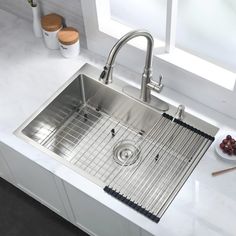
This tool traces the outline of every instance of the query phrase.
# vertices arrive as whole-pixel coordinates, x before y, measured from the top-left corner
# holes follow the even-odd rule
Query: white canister
[[[46,45],[49,49],[59,49],[59,45],[57,37],[58,32],[62,29],[63,25],[62,24],[62,18],[60,15],[52,13],[53,14],[49,14],[42,17],[41,22],[43,34],[44,41]]]
[[[58,32],[58,39],[60,46],[60,50],[62,55],[67,58],[77,57],[80,51],[80,48],[79,33],[75,28],[71,27],[67,27],[65,28],[64,28]]]

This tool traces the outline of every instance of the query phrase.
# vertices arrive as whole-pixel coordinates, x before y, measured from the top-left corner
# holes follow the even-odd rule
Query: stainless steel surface
[[[108,56],[106,64],[102,73],[100,77],[101,80],[106,84],[112,83],[113,79],[112,78],[113,74],[112,71],[116,57],[121,48],[129,41],[134,38],[141,36],[146,38],[147,40],[147,48],[145,64],[143,75],[143,79],[147,80],[146,81],[146,84],[150,82],[150,80],[152,77],[152,58],[154,41],[153,38],[150,33],[147,32],[143,30],[136,30],[130,32],[125,35],[120,39],[117,42],[112,48]],[[146,97],[149,95],[144,95],[145,99],[149,99]],[[145,88],[146,90],[146,85]]]
[[[112,83],[107,86],[97,80],[100,74],[99,70],[90,65],[86,64],[54,95],[16,131],[17,135],[46,153],[102,187],[108,185],[160,217],[161,216],[211,143],[208,139],[175,122],[175,117],[171,120],[164,117],[158,110],[128,96],[122,92],[122,87],[128,87],[116,79],[117,84]],[[185,112],[184,121],[199,129],[214,136],[219,129]],[[177,115],[176,108],[170,105],[169,113],[173,116]]]
[[[133,140],[121,140],[114,145],[113,152],[113,158],[115,162],[121,165],[128,166],[133,164],[139,159],[140,155],[140,150],[139,148]]]
[[[122,169],[113,178],[108,187],[111,188],[134,203],[144,208],[153,214],[161,217],[163,213],[163,208],[168,205],[171,198],[175,194],[175,190],[181,185],[182,179],[187,179],[189,175],[187,175],[188,170],[194,166],[194,168],[202,156],[202,150],[207,147],[208,148],[212,141],[170,120],[167,120],[161,117],[156,127],[148,135],[148,140],[144,141],[140,144],[143,158],[139,165],[129,172]]]
[[[151,94],[151,90],[153,90],[157,92],[161,91],[164,85],[162,83],[162,74],[159,78],[159,82],[158,83],[152,80],[152,65],[153,53],[154,41],[152,36],[149,32],[142,30],[136,30],[128,33],[118,40],[111,50],[108,56],[107,61],[99,78],[104,84],[108,84],[112,83],[113,70],[115,59],[118,53],[123,46],[129,41],[134,38],[139,37],[145,37],[147,40],[147,44],[146,57],[144,69],[142,76],[141,89],[140,93],[139,98],[144,102],[150,103],[152,97]],[[160,100],[159,103],[165,103],[164,107],[169,105],[163,101]],[[161,110],[161,108],[158,109]]]
[[[151,100],[148,102],[142,102],[145,104],[149,106],[153,107],[153,108],[158,110],[164,112],[169,110],[169,105],[165,102],[164,102],[160,99],[156,97],[152,96],[151,95]],[[132,97],[137,100],[140,100],[140,90],[134,87],[130,86],[126,86],[123,88],[123,92],[128,95]]]

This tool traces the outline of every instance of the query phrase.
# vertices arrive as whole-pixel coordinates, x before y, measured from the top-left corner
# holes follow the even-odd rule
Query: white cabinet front
[[[85,231],[87,231],[90,235],[105,236],[141,236],[141,229],[137,226],[100,203],[69,184],[65,183],[65,187],[68,195],[72,210],[73,210],[75,218],[75,224]]]
[[[12,176],[5,160],[2,152],[1,151],[0,149],[0,177],[1,177],[6,180],[12,183],[13,181],[13,176]]]
[[[52,174],[29,159],[20,154],[14,150],[5,145],[0,142],[0,149],[16,181],[16,186],[18,187],[26,193],[40,202],[45,205],[52,210],[65,218],[68,218],[66,211],[57,187],[56,182],[57,184],[61,181],[54,178],[58,178]]]

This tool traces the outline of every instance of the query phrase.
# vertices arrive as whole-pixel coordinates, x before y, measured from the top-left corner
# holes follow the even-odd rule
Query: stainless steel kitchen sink
[[[157,222],[198,163],[203,155],[211,144],[218,129],[211,125],[187,113],[184,114],[184,120],[175,119],[176,108],[169,104],[169,110],[163,113],[123,93],[122,88],[127,85],[116,79],[117,84],[104,85],[98,80],[101,71],[86,63],[75,75],[16,131],[16,135],[37,147],[41,150],[102,187],[107,192]]]

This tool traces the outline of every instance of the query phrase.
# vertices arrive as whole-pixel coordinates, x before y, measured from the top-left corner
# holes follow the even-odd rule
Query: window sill
[[[169,53],[161,54],[156,53],[155,56],[169,63],[182,69],[198,76],[222,87],[231,91],[233,91],[235,86],[236,79],[236,75],[232,72],[216,65],[200,58],[193,55],[182,50],[176,48],[173,52]]]

